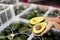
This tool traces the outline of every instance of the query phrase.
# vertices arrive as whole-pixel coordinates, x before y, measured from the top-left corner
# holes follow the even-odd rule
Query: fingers
[[[54,28],[55,28],[59,30],[60,30],[60,24],[54,22],[53,25],[54,23]]]
[[[46,28],[41,34],[41,36],[45,34],[51,29],[53,24],[51,23],[53,22],[49,22]]]

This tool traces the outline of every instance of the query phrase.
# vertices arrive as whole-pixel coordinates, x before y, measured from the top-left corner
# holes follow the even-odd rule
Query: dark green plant
[[[52,17],[58,17],[56,16],[60,15],[60,12],[59,14],[58,10],[56,10],[52,12],[47,16]]]
[[[15,13],[16,15],[20,13],[24,10],[25,10],[24,6],[22,5],[23,6],[19,6],[19,9],[15,8]]]
[[[29,13],[22,16],[20,17],[27,19],[31,19],[31,18],[39,16],[43,16],[47,10],[42,10],[38,8],[34,9],[32,9]]]

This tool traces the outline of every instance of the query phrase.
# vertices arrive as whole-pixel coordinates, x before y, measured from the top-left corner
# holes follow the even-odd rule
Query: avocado
[[[39,23],[32,27],[32,32],[36,34],[38,34],[42,32],[46,27],[47,23],[45,22],[41,22],[43,23]]]
[[[30,20],[30,24],[36,24],[44,20],[44,17],[35,17]]]

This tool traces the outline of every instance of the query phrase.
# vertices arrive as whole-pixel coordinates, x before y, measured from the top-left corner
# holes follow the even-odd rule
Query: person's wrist
[[[54,22],[53,21],[49,21],[50,25],[52,25],[51,28],[54,28]]]

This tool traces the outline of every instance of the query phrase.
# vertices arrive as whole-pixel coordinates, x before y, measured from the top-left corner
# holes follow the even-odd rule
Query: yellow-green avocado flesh
[[[36,34],[39,34],[40,33],[46,28],[47,24],[46,22],[41,22],[43,23],[39,23],[32,27],[32,32]],[[42,25],[41,26],[39,30],[36,30],[36,26],[38,25]]]
[[[44,20],[44,17],[35,17],[31,19],[29,23],[32,24],[36,24]]]

